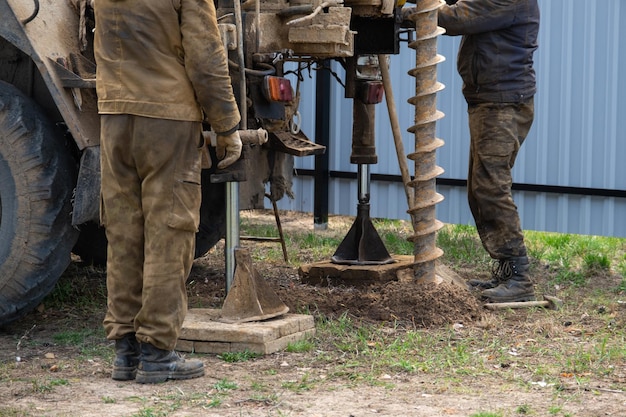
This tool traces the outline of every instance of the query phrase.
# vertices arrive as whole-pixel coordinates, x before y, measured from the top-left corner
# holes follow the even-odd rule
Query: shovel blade
[[[248,250],[243,248],[235,248],[234,252],[236,265],[232,285],[226,297],[218,320],[227,323],[238,323],[267,320],[287,313],[289,309],[279,298],[253,266],[251,257]]]

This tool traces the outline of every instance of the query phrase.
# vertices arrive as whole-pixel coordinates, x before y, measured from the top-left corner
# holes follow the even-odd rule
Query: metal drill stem
[[[240,245],[239,214],[239,184],[236,182],[227,182],[226,187],[227,200],[226,213],[225,262],[226,294],[229,291],[234,279],[235,265],[235,249]],[[242,16],[240,0],[235,0],[234,3],[237,37],[237,47],[239,66],[239,80],[240,94],[239,107],[241,115],[240,129],[247,130],[247,111],[246,98],[245,61],[244,54]]]
[[[235,248],[239,247],[240,243],[239,216],[239,184],[236,182],[228,182],[226,185],[226,197],[227,201],[226,220],[225,252],[226,278],[226,294],[230,289],[234,280],[235,260]]]
[[[366,164],[358,164],[358,197],[359,203],[369,203],[370,197],[370,166]]]
[[[413,266],[415,278],[421,281],[436,281],[435,262],[444,252],[436,246],[436,233],[444,225],[435,218],[435,205],[443,200],[443,196],[436,192],[436,177],[443,173],[443,169],[436,165],[436,150],[443,145],[443,141],[435,137],[436,121],[443,117],[443,113],[436,110],[436,94],[445,87],[437,81],[437,64],[443,61],[443,57],[437,54],[437,37],[445,31],[437,26],[438,10],[443,1],[437,0],[417,1],[416,12],[411,16],[416,28],[416,40],[408,45],[416,51],[416,67],[409,72],[416,80],[416,95],[407,101],[415,106],[415,124],[407,130],[415,135],[415,151],[407,156],[416,163],[414,178],[409,184],[414,190],[413,204],[408,211],[411,217],[414,233],[410,239],[414,244],[414,262]]]

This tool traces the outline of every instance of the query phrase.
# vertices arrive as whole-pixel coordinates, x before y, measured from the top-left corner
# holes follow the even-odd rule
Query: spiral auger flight
[[[415,39],[408,46],[416,51],[416,65],[409,73],[415,80],[416,95],[408,100],[415,108],[415,124],[407,130],[415,135],[415,151],[409,154],[408,158],[414,162],[415,174],[409,185],[414,191],[408,212],[411,218],[414,234],[409,238],[414,244],[414,262],[413,266],[415,278],[422,281],[435,281],[435,261],[444,254],[436,245],[436,233],[444,225],[435,218],[436,205],[445,198],[436,191],[436,178],[445,171],[436,164],[436,150],[444,145],[444,141],[436,137],[436,122],[445,115],[436,108],[436,94],[445,87],[437,81],[437,65],[444,60],[443,56],[437,54],[437,38],[446,31],[437,25],[438,10],[442,2],[438,0],[417,1],[416,10],[410,17],[416,26]]]

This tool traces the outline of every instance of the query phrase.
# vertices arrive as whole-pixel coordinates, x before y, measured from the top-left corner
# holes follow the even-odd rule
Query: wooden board
[[[242,323],[238,324],[219,322],[220,309],[190,309],[186,317],[176,346],[176,350],[187,352],[221,354],[219,353],[248,351],[259,354],[268,354],[285,349],[291,343],[311,337],[315,334],[315,326],[313,316],[298,314],[288,314],[265,321]]]

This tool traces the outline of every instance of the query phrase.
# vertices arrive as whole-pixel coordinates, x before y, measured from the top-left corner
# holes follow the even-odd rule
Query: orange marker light
[[[293,100],[293,89],[292,91],[290,80],[286,78],[274,76],[266,76],[264,79],[264,92],[267,99],[271,101],[277,101],[288,102]]]

